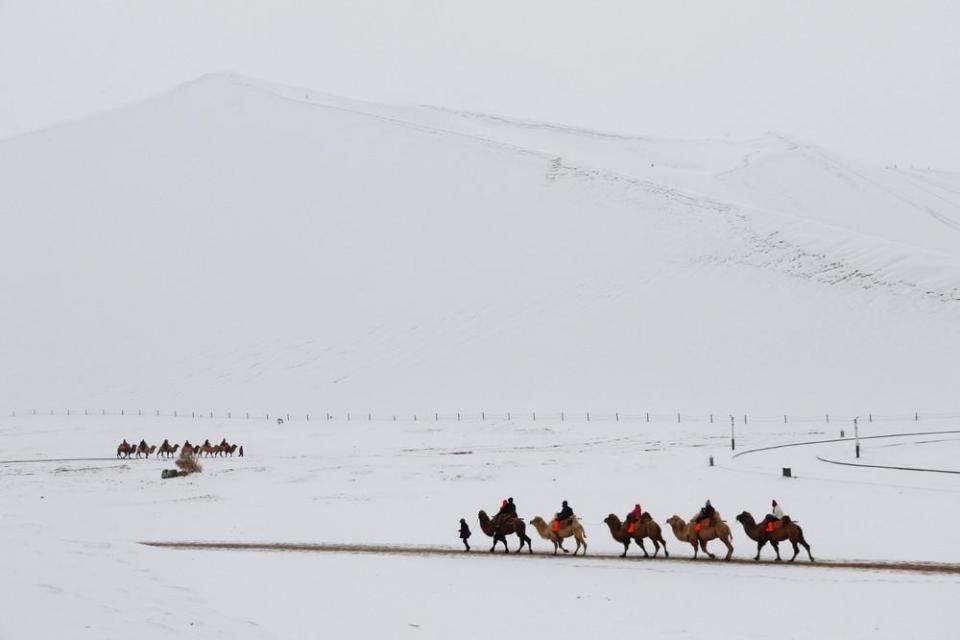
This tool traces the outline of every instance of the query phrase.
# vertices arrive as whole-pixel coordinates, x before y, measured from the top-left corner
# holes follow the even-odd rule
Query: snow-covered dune
[[[228,75],[209,76],[143,103],[0,143],[0,299],[0,404],[13,409],[96,406],[281,410],[425,411],[466,409],[635,409],[796,412],[939,409],[953,405],[953,371],[960,352],[960,196],[956,175],[868,167],[777,136],[736,143],[642,139],[435,109],[374,105]]]

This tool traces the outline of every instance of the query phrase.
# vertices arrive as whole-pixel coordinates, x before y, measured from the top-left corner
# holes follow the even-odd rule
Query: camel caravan
[[[675,514],[665,521],[678,541],[691,545],[695,560],[701,551],[711,559],[717,557],[707,549],[708,542],[717,539],[727,548],[723,560],[730,560],[734,551],[731,528],[707,499],[703,508],[688,521]],[[779,542],[787,541],[792,545],[794,553],[788,561],[793,562],[799,553],[799,547],[803,545],[810,561],[814,561],[810,548],[797,521],[784,514],[777,502],[773,499],[771,512],[758,523],[747,510],[736,516],[748,537],[757,542],[757,553],[753,560],[759,560],[762,548],[769,542],[776,554],[776,560],[780,562]],[[626,557],[631,542],[639,546],[645,557],[651,557],[643,543],[646,538],[654,545],[653,557],[657,557],[662,546],[664,557],[669,557],[666,541],[663,537],[660,524],[638,504],[622,519],[612,512],[604,520],[614,540],[624,545],[621,557]],[[527,523],[519,516],[513,497],[502,501],[499,511],[492,518],[482,509],[478,514],[481,530],[494,541],[489,552],[494,552],[500,542],[505,552],[509,552],[507,537],[515,534],[521,543],[515,552],[520,552],[526,546],[529,553],[533,553],[531,538],[526,534]],[[555,556],[559,551],[570,552],[564,545],[564,540],[573,537],[576,543],[573,555],[587,552],[586,532],[581,522],[567,502],[563,501],[561,510],[548,522],[538,515],[529,521],[541,538],[552,543]],[[461,520],[460,536],[467,552],[471,549],[467,540],[471,534],[465,521]]]
[[[117,448],[116,457],[126,459],[133,457],[138,458],[148,458],[155,453],[155,458],[173,458],[181,448],[180,444],[171,444],[167,438],[159,445],[147,445],[146,440],[141,440],[139,444],[130,444],[125,438]],[[243,445],[229,444],[225,437],[218,446],[210,443],[209,439],[204,440],[203,445],[192,445],[188,439],[182,446],[182,452],[187,452],[190,456],[207,457],[233,456],[236,452],[240,458],[244,456]]]

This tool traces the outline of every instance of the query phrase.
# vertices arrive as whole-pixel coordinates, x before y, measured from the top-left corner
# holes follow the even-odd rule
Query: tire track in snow
[[[485,551],[466,553],[461,549],[450,547],[428,546],[319,543],[256,543],[201,541],[149,541],[140,543],[151,547],[175,550],[318,553],[364,554],[423,557],[435,557],[484,558],[493,555]],[[960,575],[960,564],[911,561],[851,560],[803,561],[797,562],[755,561],[751,559],[735,558],[728,561],[699,559],[672,556],[668,558],[644,558],[637,556],[622,559],[618,554],[604,553],[585,556],[557,556],[547,553],[511,553],[512,557],[559,561],[574,559],[578,561],[590,560],[601,561],[670,562],[692,564],[708,564],[715,566],[726,564],[771,567],[769,566],[816,569],[837,569],[932,574]]]

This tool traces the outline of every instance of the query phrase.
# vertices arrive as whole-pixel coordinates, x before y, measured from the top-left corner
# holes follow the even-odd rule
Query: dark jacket
[[[465,521],[461,521],[460,528],[460,532],[459,537],[462,539],[466,539],[471,536],[471,532],[468,525]]]
[[[715,509],[711,506],[706,506],[701,509],[698,517],[697,522],[713,517],[716,513]]]
[[[570,518],[574,515],[572,508],[568,505],[563,507],[557,515],[557,520],[562,521],[566,520]]]

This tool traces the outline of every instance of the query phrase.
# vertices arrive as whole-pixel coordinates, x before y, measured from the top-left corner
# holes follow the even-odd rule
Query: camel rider
[[[574,515],[573,511],[568,504],[568,503],[565,499],[562,503],[562,507],[559,513],[556,514],[555,523],[556,521],[557,528],[562,524],[570,520]]]
[[[771,523],[783,520],[785,516],[782,509],[774,498],[771,505],[771,512],[765,516],[763,523],[767,525],[768,530],[772,530]]]
[[[714,516],[716,512],[711,503],[709,499],[708,499],[703,507],[694,521],[696,525],[705,520],[708,520]]]
[[[630,511],[626,517],[626,521],[629,525],[629,523],[638,522],[642,515],[642,510],[640,504],[635,504],[634,508]]]
[[[512,517],[516,517],[516,506],[513,501],[512,497],[502,501],[499,511],[493,519],[494,526],[499,524],[499,523]]]

